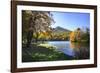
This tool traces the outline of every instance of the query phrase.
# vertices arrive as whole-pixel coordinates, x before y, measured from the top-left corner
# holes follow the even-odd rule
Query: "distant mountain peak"
[[[70,32],[70,30],[64,28],[59,26],[55,27],[57,28],[53,28],[53,31],[56,32]]]
[[[66,30],[67,31],[71,31],[69,30],[59,26],[57,26],[56,29]]]

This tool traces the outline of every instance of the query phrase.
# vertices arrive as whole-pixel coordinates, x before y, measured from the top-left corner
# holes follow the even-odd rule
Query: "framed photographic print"
[[[11,72],[19,72],[34,71],[53,70],[65,69],[84,68],[97,67],[97,6],[87,5],[68,4],[56,3],[35,2],[21,1],[11,1]]]

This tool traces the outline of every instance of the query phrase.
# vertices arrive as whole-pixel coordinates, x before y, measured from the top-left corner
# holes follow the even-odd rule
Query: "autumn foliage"
[[[90,29],[86,28],[86,31],[84,31],[79,28],[76,29],[78,30],[73,31],[70,33],[70,37],[69,37],[71,42],[78,42],[76,41],[81,42],[79,41],[84,42],[82,41],[86,42],[89,42],[89,33],[90,35],[89,30]]]

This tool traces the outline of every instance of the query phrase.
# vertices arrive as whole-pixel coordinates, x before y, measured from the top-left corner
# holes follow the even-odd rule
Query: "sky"
[[[89,28],[90,26],[90,14],[88,13],[83,13],[69,12],[50,12],[53,14],[53,18],[55,22],[55,24],[53,24],[50,26],[54,28],[58,26],[74,31],[72,30],[76,30],[78,28]]]

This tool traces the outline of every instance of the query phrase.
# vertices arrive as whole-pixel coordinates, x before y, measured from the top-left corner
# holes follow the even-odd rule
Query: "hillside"
[[[71,31],[62,27],[58,26],[59,27],[53,28],[53,32],[56,33],[67,32],[71,32]]]

